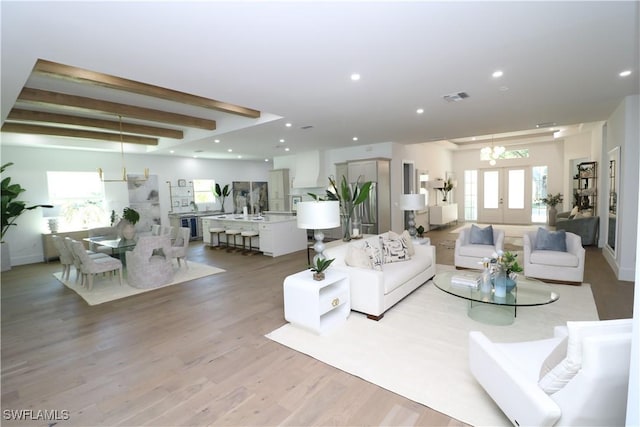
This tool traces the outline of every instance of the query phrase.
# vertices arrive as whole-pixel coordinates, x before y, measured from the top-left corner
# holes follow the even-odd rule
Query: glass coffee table
[[[539,280],[518,276],[517,285],[513,290],[501,298],[494,295],[493,291],[484,293],[477,289],[460,285],[452,284],[451,277],[457,274],[462,274],[458,271],[448,271],[437,274],[433,280],[437,288],[447,293],[469,301],[468,312],[469,317],[480,322],[501,325],[508,325],[513,323],[517,314],[517,307],[527,307],[544,305],[552,303],[559,299],[559,295],[549,286]],[[470,271],[465,271],[466,275]],[[478,272],[478,277],[482,273]]]

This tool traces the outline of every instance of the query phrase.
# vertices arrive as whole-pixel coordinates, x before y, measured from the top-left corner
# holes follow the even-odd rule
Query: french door
[[[492,224],[531,224],[531,202],[532,192],[531,169],[527,167],[502,168],[480,169],[478,183],[479,189],[478,193],[479,199],[478,222]]]

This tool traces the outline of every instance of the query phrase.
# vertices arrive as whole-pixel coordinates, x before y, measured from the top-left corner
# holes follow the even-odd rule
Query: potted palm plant
[[[4,241],[4,238],[11,226],[16,226],[15,222],[19,216],[28,210],[32,210],[39,207],[46,208],[52,208],[52,205],[42,204],[27,206],[25,202],[16,199],[27,189],[22,188],[20,184],[11,184],[11,177],[5,177],[1,183],[1,207],[2,213],[1,221],[2,225],[1,230],[0,240],[2,244],[1,250],[2,256],[2,260],[1,271],[5,271],[11,269],[8,243],[7,245]],[[10,162],[1,166],[0,173],[4,173],[5,169],[14,164]]]
[[[354,212],[355,207],[365,201],[369,197],[372,181],[363,182],[360,186],[360,177],[353,187],[347,183],[346,177],[343,174],[339,189],[335,179],[331,175],[329,178],[329,187],[326,191],[327,200],[338,201],[340,205],[341,216],[343,236],[343,241],[351,241],[351,222]],[[315,200],[322,200],[318,195],[311,193],[307,193]]]

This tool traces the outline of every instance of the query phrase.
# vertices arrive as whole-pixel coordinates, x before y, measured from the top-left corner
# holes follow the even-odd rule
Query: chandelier
[[[493,138],[490,146],[486,146],[481,149],[481,160],[489,160],[489,164],[493,167],[496,163],[496,160],[503,154],[504,154],[506,150],[504,146],[493,146]]]
[[[102,168],[98,168],[99,179],[103,182],[127,182],[127,175],[125,162],[124,157],[124,147],[122,125],[122,116],[118,114],[119,124],[120,146],[121,150],[122,168],[122,177],[119,179],[109,179],[111,180],[104,179],[103,170]],[[146,181],[149,176],[149,169],[145,167],[144,172],[144,179],[140,178],[136,178],[136,181]]]

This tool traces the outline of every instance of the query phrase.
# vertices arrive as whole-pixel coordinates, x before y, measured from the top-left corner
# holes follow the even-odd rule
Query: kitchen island
[[[243,231],[257,231],[259,235],[259,250],[265,255],[274,257],[307,249],[307,230],[297,228],[297,220],[295,216],[266,215],[259,217],[234,214],[226,214],[224,215],[208,216],[202,217],[203,241],[208,245],[217,244],[215,235],[212,243],[212,237],[208,230],[213,227],[219,227],[227,229],[235,229]],[[257,246],[254,239],[253,246]],[[240,238],[237,244],[241,244]]]

